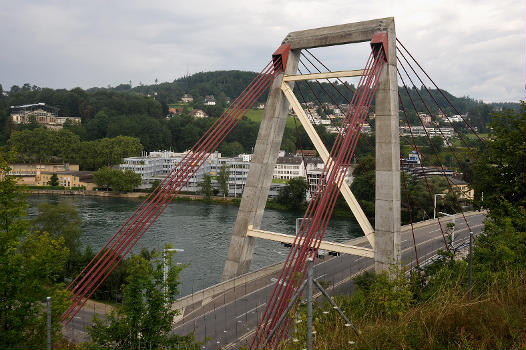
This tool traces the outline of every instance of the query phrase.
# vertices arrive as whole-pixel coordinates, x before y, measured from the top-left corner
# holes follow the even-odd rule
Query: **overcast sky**
[[[310,1],[287,0],[283,1],[258,0],[242,1],[221,0],[161,1],[128,0],[124,1],[105,1],[0,0],[0,83],[5,89],[28,82],[42,87],[63,88],[117,85],[131,80],[133,85],[153,83],[156,78],[160,81],[171,81],[186,74],[202,71],[234,69],[260,71],[288,32],[299,30],[391,16],[395,17],[397,36],[424,66],[439,86],[458,96],[466,96],[485,101],[518,101],[526,97],[526,0],[465,1],[461,0],[431,1],[330,0]],[[333,69],[358,69],[365,65],[367,46],[362,45],[318,50],[319,57]]]

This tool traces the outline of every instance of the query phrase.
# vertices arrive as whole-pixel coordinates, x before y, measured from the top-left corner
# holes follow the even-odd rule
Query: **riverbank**
[[[150,194],[146,192],[120,192],[104,191],[82,190],[54,189],[40,189],[30,188],[29,191],[32,195],[50,195],[83,196],[105,197],[112,198],[145,199]],[[241,199],[240,197],[233,197],[211,196],[208,200],[205,196],[194,194],[183,194],[181,193],[171,199],[175,201],[193,201],[205,203],[216,204],[239,206]],[[271,209],[279,211],[292,212],[301,212],[303,213],[306,207],[299,210],[287,208],[288,207],[273,200],[267,200],[266,209]],[[340,219],[354,219],[350,211],[348,211],[346,207],[343,211],[337,207],[332,217]]]
[[[36,189],[32,188],[28,191],[33,195],[61,195],[84,196],[106,197],[117,198],[135,198],[144,199],[150,194],[146,192],[122,192],[102,191],[80,190],[54,189]],[[197,201],[222,204],[231,204],[238,205],[241,198],[212,196],[210,199],[206,199],[204,196],[192,194],[179,194],[173,198],[174,200]]]

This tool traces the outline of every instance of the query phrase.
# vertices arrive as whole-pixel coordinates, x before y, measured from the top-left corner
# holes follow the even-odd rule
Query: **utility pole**
[[[474,232],[470,231],[469,236],[469,268],[468,287],[468,295],[469,299],[471,299],[471,295],[472,277],[472,266],[473,246],[473,233]]]
[[[312,301],[313,274],[313,258],[308,258],[307,277],[307,315],[307,319],[306,350],[312,350],[312,320],[313,316]]]
[[[47,297],[46,299],[47,305],[47,350],[51,350],[51,297]]]

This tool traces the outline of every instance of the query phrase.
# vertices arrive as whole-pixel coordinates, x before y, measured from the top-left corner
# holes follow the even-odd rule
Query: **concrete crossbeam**
[[[326,241],[321,241],[319,247],[321,249],[328,251],[332,251],[344,254],[348,254],[362,256],[372,258],[374,257],[374,249],[369,248]],[[296,237],[291,235],[255,229],[250,225],[247,231],[247,236],[252,237],[275,241],[288,244],[294,244]],[[296,244],[301,246],[305,240],[301,239]],[[315,247],[312,243],[311,247]]]
[[[361,76],[365,74],[365,70],[347,70],[345,71],[338,71],[332,72],[316,73],[296,75],[286,75],[282,78],[284,82],[293,81],[316,80],[317,79],[327,79],[345,77],[352,77]]]
[[[384,30],[389,26],[395,22],[393,17],[384,18],[345,24],[307,30],[292,32],[288,34],[282,43],[290,44],[292,49],[306,49],[310,48],[331,46],[370,41],[375,32]]]

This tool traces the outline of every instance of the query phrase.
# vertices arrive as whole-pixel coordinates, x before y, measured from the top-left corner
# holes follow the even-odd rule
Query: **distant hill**
[[[179,78],[171,82],[147,85],[132,86],[128,84],[121,84],[115,87],[82,89],[76,88],[70,90],[43,88],[33,85],[14,86],[8,91],[3,91],[0,85],[0,145],[6,142],[12,127],[9,123],[9,106],[43,102],[60,109],[59,115],[66,116],[81,117],[86,130],[82,138],[90,139],[117,134],[135,135],[139,132],[121,131],[118,127],[110,128],[102,115],[96,122],[91,122],[99,112],[104,112],[112,121],[119,117],[124,127],[130,128],[130,119],[139,126],[146,118],[151,125],[157,119],[160,132],[164,132],[160,120],[168,114],[168,105],[179,102],[183,94],[188,93],[194,97],[193,107],[202,108],[202,102],[205,95],[214,95],[217,101],[217,106],[211,106],[207,113],[212,116],[218,116],[226,105],[227,97],[234,100],[256,76],[255,72],[233,70],[225,71],[202,72]],[[352,98],[355,88],[352,84],[337,84],[338,92],[328,83],[311,82],[308,86],[304,83],[295,85],[295,91],[300,101],[325,102],[342,105]],[[444,91],[445,96],[453,103],[458,111],[463,114],[469,113],[469,121],[482,132],[486,131],[491,112],[505,108],[519,109],[519,103],[499,103],[487,104],[468,97],[456,97]],[[417,112],[428,112],[421,103],[416,102],[416,108],[413,107],[406,91],[400,88],[401,100],[414,118]],[[411,89],[410,94],[414,101],[418,101],[418,92],[422,96],[433,114],[439,109],[433,105],[433,100],[424,89]],[[447,113],[457,113],[446,102],[445,98],[436,90],[430,90],[433,96]],[[167,143],[145,142],[144,137],[140,140],[146,145],[151,143],[151,147],[160,147]],[[265,93],[258,102],[263,102],[267,99]],[[143,125],[144,130],[153,130]]]

